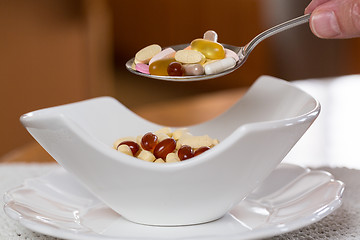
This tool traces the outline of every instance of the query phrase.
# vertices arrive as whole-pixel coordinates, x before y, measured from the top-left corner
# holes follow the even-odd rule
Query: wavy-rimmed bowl
[[[155,131],[162,127],[139,117],[113,98],[103,97],[40,110],[24,114],[21,118],[22,123],[30,133],[66,170],[74,175],[97,197],[128,220],[143,224],[158,225],[186,225],[207,222],[220,218],[258,186],[276,167],[310,126],[320,112],[320,103],[306,93],[287,82],[272,77],[264,76],[256,81],[243,98],[227,111],[215,119],[196,125],[186,127],[195,135],[207,135],[220,140],[220,144],[198,156],[186,161],[168,164],[156,164],[139,160],[117,152],[111,146],[118,137],[141,135],[149,131]]]

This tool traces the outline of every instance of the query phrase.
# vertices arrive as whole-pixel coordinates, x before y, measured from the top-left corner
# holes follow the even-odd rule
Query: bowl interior
[[[312,117],[312,113],[319,111],[319,103],[309,95],[286,82],[269,76],[263,76],[257,80],[244,96],[233,106],[227,111],[221,115],[211,120],[200,124],[189,126],[185,126],[193,135],[208,135],[221,141],[233,133],[241,127],[250,125],[265,124],[272,128],[281,125],[295,123]],[[158,125],[140,117],[131,111],[115,99],[110,97],[101,97],[67,105],[36,111],[30,114],[41,116],[54,114],[54,113],[63,115],[75,124],[85,133],[91,138],[107,146],[111,146],[115,140],[122,137],[142,135],[150,131],[155,131],[165,126]]]

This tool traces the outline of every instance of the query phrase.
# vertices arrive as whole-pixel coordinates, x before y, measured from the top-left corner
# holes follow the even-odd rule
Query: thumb
[[[332,0],[318,6],[313,10],[310,20],[310,27],[313,33],[317,36],[321,38],[347,38],[360,37],[360,0]]]

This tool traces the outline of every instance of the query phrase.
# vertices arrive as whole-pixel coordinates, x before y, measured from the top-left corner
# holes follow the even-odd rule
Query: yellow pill
[[[162,59],[152,62],[149,67],[149,71],[151,75],[168,76],[168,72],[167,71],[168,67],[171,62],[175,62],[175,58],[164,58],[166,59]]]
[[[225,52],[224,47],[220,44],[216,42],[211,41],[204,39],[196,39],[191,42],[191,48],[192,50],[196,50],[200,52],[208,59],[221,59],[225,58]]]

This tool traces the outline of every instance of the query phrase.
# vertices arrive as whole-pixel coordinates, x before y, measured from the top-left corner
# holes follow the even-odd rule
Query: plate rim
[[[32,231],[53,237],[68,239],[89,240],[101,240],[99,239],[108,240],[118,239],[125,240],[134,240],[134,237],[117,237],[102,235],[95,232],[85,232],[81,233],[73,231],[69,229],[59,228],[55,226],[49,225],[43,222],[36,222],[33,220],[24,218],[21,213],[13,209],[8,204],[16,199],[10,198],[9,193],[20,189],[24,187],[27,180],[37,180],[50,176],[58,171],[64,171],[67,173],[61,166],[42,175],[35,177],[26,178],[21,185],[17,186],[6,191],[3,197],[4,204],[3,209],[6,215],[12,219],[19,222],[19,224]],[[333,200],[320,208],[316,209],[312,213],[295,220],[290,221],[285,225],[281,224],[269,226],[261,227],[255,230],[249,230],[250,238],[253,239],[275,236],[293,231],[317,222],[332,213],[342,205],[345,186],[344,182],[338,180],[330,173],[324,170],[312,169],[310,168],[288,163],[280,163],[278,167],[282,166],[287,167],[295,167],[303,169],[305,171],[318,171],[328,173],[331,178],[328,182],[333,182],[338,184],[338,193]],[[225,240],[240,239],[238,234],[231,233],[229,234],[221,234],[221,238]],[[197,240],[204,239],[204,236],[199,236],[197,237],[184,237],[172,238],[172,240]],[[150,236],[145,238],[141,236],[141,239],[148,240],[159,240],[159,238]],[[205,235],[206,240],[213,240],[218,239],[219,235],[210,237]],[[208,223],[200,224],[201,226]],[[185,228],[188,226],[180,226]],[[245,236],[247,240],[249,236]]]

